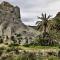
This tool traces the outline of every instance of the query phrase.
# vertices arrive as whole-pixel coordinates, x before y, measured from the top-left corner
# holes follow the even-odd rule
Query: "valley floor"
[[[60,60],[59,56],[60,57],[60,48],[57,46],[56,47],[53,46],[52,48],[51,46],[29,46],[29,47],[21,46],[19,45],[20,46],[6,45],[6,44],[0,44],[0,54],[1,56],[0,56],[1,60],[2,60],[2,58],[7,56],[7,59],[10,59],[11,57],[10,56],[12,56],[13,58],[12,60],[15,60],[14,58],[14,56],[16,56],[15,58],[16,58],[16,60],[18,60],[19,57],[19,60],[23,60],[24,57],[24,60],[27,60],[26,58],[28,58],[28,60],[33,60],[34,59],[34,60]],[[1,55],[1,52],[3,51],[3,54]],[[3,50],[1,51],[1,50]],[[33,54],[31,55],[31,54]],[[4,54],[5,54],[5,55]],[[26,56],[27,55],[27,56]],[[8,56],[9,56],[9,57]],[[9,57],[10,57],[10,58]]]

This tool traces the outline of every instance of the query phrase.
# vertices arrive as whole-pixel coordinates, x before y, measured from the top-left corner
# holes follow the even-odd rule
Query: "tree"
[[[42,25],[43,27],[43,31],[44,37],[46,32],[47,34],[47,29],[48,23],[47,25],[49,18],[52,16],[48,15],[48,17],[46,13],[44,14],[42,13],[41,17],[39,17],[37,18],[43,20],[41,21],[37,21],[36,23],[38,27],[39,30]]]
[[[14,36],[11,36],[11,39],[14,43],[15,45],[16,41],[15,39]]]
[[[60,12],[59,12],[54,19],[55,23],[55,26],[54,26],[57,31],[60,30]]]

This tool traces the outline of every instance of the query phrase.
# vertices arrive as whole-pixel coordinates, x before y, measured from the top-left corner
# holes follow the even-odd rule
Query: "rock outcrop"
[[[22,23],[20,15],[20,11],[19,7],[15,6],[17,7],[15,7],[7,2],[5,2],[5,1],[1,3],[0,6],[0,33],[1,31],[0,35],[6,35],[10,36],[14,33],[17,32],[15,31],[22,27],[23,28],[25,28],[25,25]]]
[[[34,29],[30,27],[29,27],[22,23],[20,13],[20,8],[17,6],[14,7],[14,6],[9,3],[4,1],[4,3],[3,1],[0,5],[0,36],[5,36],[4,40],[5,39],[6,40],[7,35],[9,39],[10,38],[12,37],[10,36],[14,36],[16,34],[20,34],[24,37],[22,38],[29,37],[27,38],[34,37],[40,32],[38,32]],[[30,40],[31,40],[31,39],[30,38]]]

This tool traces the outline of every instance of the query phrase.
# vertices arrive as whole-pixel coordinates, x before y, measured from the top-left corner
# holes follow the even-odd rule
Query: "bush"
[[[34,42],[36,44],[34,45],[46,46],[58,46],[59,45],[57,41],[55,41],[50,38],[45,38],[39,37],[41,38],[36,38]]]
[[[0,50],[0,57],[2,55],[3,51],[4,50]]]
[[[31,45],[28,44],[26,44],[22,46],[28,47]]]
[[[9,53],[10,52],[14,49],[11,48],[7,48],[6,51],[7,52]]]
[[[0,47],[0,57],[2,55],[3,51],[5,48],[4,47]]]
[[[8,45],[8,43],[3,43],[6,45]]]
[[[3,43],[3,39],[0,39],[0,43]]]
[[[0,50],[5,50],[5,49],[4,45],[3,47],[0,47]]]
[[[50,60],[60,60],[58,57],[54,56],[51,56],[47,59]]]
[[[15,46],[19,46],[19,44],[10,44],[9,47]]]
[[[58,57],[60,57],[60,50],[58,53]]]

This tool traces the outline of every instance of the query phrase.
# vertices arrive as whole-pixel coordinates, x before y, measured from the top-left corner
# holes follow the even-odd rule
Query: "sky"
[[[33,25],[31,26],[35,25],[36,21],[38,21],[37,16],[41,16],[42,11],[43,13],[47,13],[47,15],[51,15],[53,17],[58,13],[56,12],[60,12],[60,0],[0,0],[0,4],[2,1],[6,1],[10,3],[15,6],[18,5],[16,6],[20,7],[21,16],[21,20],[22,20],[24,24],[29,25]]]

